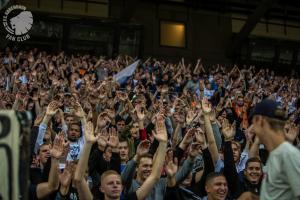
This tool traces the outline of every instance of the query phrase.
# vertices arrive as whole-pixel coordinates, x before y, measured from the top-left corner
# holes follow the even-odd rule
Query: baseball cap
[[[248,118],[252,119],[254,115],[259,115],[263,116],[280,120],[287,120],[287,114],[283,108],[281,107],[280,103],[270,99],[264,99],[264,100],[257,104],[250,113],[250,117]]]

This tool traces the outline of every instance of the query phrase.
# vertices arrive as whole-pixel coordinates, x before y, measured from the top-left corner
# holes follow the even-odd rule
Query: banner
[[[2,179],[0,190],[0,194],[3,199],[13,200],[19,198],[19,168],[18,170],[19,162],[19,148],[20,144],[19,143],[20,127],[14,111],[0,111],[0,124],[1,128],[0,137],[0,170],[1,168],[0,175]]]
[[[13,110],[0,110],[0,175],[1,179],[0,190],[0,199],[9,200],[15,200],[19,199],[26,200],[28,196],[29,163],[29,159],[30,131],[31,118],[27,112],[17,112]]]

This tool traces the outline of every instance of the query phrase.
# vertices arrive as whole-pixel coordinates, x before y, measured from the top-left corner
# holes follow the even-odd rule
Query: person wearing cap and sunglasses
[[[266,166],[267,170],[264,178],[262,184],[260,196],[260,200],[285,199],[300,199],[300,183],[299,179],[300,175],[300,153],[298,149],[285,140],[284,126],[287,118],[286,113],[277,102],[269,99],[266,99],[256,105],[252,113],[252,118],[253,128],[256,135],[265,146],[270,153]]]

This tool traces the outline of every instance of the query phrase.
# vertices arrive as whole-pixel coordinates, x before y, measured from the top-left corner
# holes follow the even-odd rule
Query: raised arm
[[[219,158],[218,150],[217,147],[215,139],[213,132],[213,131],[210,119],[210,112],[212,111],[211,104],[205,99],[203,99],[202,102],[202,107],[204,115],[204,118],[205,128],[208,144],[208,148],[211,154],[214,164],[216,164]]]
[[[83,109],[80,103],[78,102],[76,102],[74,106],[75,111],[74,114],[77,118],[78,116],[78,119],[80,119],[82,127],[85,127],[86,121],[86,114]]]
[[[210,117],[212,127],[214,135],[214,136],[218,150],[221,149],[222,141],[221,133],[219,127],[218,122],[216,118],[216,114],[215,110],[211,112]]]
[[[202,156],[204,161],[204,169],[200,170],[201,171],[196,172],[194,180],[192,183],[193,192],[196,194],[200,196],[206,196],[205,185],[205,183],[207,175],[215,170],[213,162],[205,140],[205,135],[203,132],[199,131],[197,131],[196,134],[196,139],[201,145],[202,152]]]
[[[160,178],[161,173],[164,163],[166,153],[167,145],[167,139],[168,141],[166,126],[165,128],[164,118],[161,116],[159,116],[156,121],[156,128],[155,126],[156,132],[155,130],[154,136],[157,141],[159,141],[159,146],[156,152],[156,157],[154,163],[153,168],[150,175],[136,192],[137,198],[140,200],[145,199],[149,194],[152,190],[155,184]]]
[[[59,159],[62,157],[64,149],[64,148],[69,144],[65,142],[64,133],[59,133],[61,134],[56,135],[52,148],[50,149],[51,161],[51,166],[49,175],[48,182],[38,184],[36,189],[36,193],[39,200],[46,197],[58,189],[59,185],[59,176],[58,171]]]
[[[171,159],[169,160],[166,165],[165,168],[167,175],[167,186],[170,187],[175,187],[176,185],[176,178],[175,176],[177,172],[178,168],[178,159],[176,158],[173,159],[175,160]]]
[[[119,139],[118,134],[115,128],[110,128],[109,131],[109,137],[107,143],[107,145],[111,147],[112,151],[112,154],[110,162],[110,170],[113,170],[119,173],[120,175],[120,169],[121,161],[119,149]]]
[[[35,153],[36,153],[38,149],[43,143],[44,136],[49,122],[53,116],[58,110],[58,102],[54,101],[52,102],[50,102],[47,108],[46,113],[41,124],[39,126],[39,130],[37,138],[34,149]]]
[[[13,110],[18,110],[19,108],[19,107],[21,100],[20,101],[21,96],[19,92],[16,94],[16,97],[12,107]]]
[[[147,139],[147,135],[146,131],[144,127],[145,114],[145,112],[144,108],[141,107],[141,105],[137,105],[135,109],[136,110],[136,114],[138,119],[139,129],[140,136],[140,140],[144,140]]]
[[[235,134],[235,123],[231,125],[232,124],[229,124],[227,120],[224,120],[223,124],[222,125],[222,132],[224,136],[225,143],[224,150],[224,176],[226,177],[228,184],[228,188],[230,188],[231,195],[238,196],[240,189],[239,179],[234,160],[233,153],[231,145],[232,140],[233,141]]]
[[[84,175],[88,165],[88,161],[90,152],[93,144],[99,139],[99,137],[94,135],[94,128],[92,122],[88,122],[85,127],[85,144],[79,160],[79,162],[76,168],[75,174],[74,178],[78,192],[80,199],[84,199],[88,200],[93,198],[92,194],[88,187],[86,180],[84,179]]]
[[[201,64],[201,59],[199,59],[198,58],[197,63],[194,69],[193,73],[196,74],[200,72],[198,70],[199,66],[200,62]]]
[[[259,157],[259,149],[260,141],[258,137],[256,136],[253,143],[250,148],[249,153],[249,158],[255,157]]]
[[[72,179],[72,170],[71,163],[67,163],[64,169],[63,174],[62,172],[59,176],[60,185],[59,192],[59,196],[61,197],[65,197],[69,191],[70,186]]]
[[[189,151],[189,155],[188,157],[184,162],[182,166],[178,171],[176,174],[175,179],[176,177],[176,182],[177,184],[183,181],[188,175],[192,170],[194,163],[195,158],[200,152],[199,153],[200,148],[200,144],[198,143],[192,143],[190,146]]]
[[[131,183],[134,177],[135,173],[136,165],[137,165],[137,161],[139,158],[141,156],[148,153],[151,145],[149,140],[145,140],[141,142],[140,142],[137,148],[136,153],[136,154],[133,159],[130,160],[127,164],[124,170],[121,175],[123,185],[126,190],[129,190],[130,186],[131,188]]]
[[[37,115],[41,113],[42,111],[42,109],[40,105],[37,92],[36,91],[33,95],[32,99],[34,102],[35,107],[35,111]]]

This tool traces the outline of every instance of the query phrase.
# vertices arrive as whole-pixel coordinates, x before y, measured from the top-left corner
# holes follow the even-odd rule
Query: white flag
[[[133,74],[136,69],[138,64],[139,64],[140,60],[138,60],[136,61],[125,68],[113,76],[113,79],[119,83],[119,84],[123,84],[127,79],[128,78],[133,75]]]

